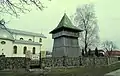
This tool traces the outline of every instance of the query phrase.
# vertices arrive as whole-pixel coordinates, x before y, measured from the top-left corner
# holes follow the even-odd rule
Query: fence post
[[[39,57],[39,62],[40,70],[42,67],[42,61],[41,56],[41,52],[40,50]]]
[[[106,62],[108,66],[109,64],[109,59],[108,61],[109,57],[106,57]]]
[[[51,64],[53,68],[54,66],[54,57],[52,57],[52,64]]]
[[[95,57],[93,57],[93,64],[94,68],[96,63],[95,62]]]
[[[67,67],[65,66],[67,66],[67,61],[66,63],[67,57],[65,56],[63,56],[63,66]]]
[[[3,55],[0,55],[1,60],[0,61],[1,67],[0,65],[0,70],[6,69],[5,68],[5,55],[1,54]]]
[[[31,62],[31,59],[30,58],[26,58],[25,62],[26,60],[26,71],[29,71]]]
[[[82,58],[83,57],[79,56],[79,64],[80,62],[79,66],[82,66]]]
[[[27,61],[25,60],[27,60],[25,56],[24,65],[26,71],[27,67],[26,68],[27,64]]]

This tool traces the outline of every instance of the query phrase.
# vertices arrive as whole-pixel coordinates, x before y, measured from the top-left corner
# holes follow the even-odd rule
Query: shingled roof
[[[48,38],[45,36],[41,33],[42,34],[36,33],[25,31],[19,30],[7,28],[11,33],[17,34],[30,36],[35,36],[37,37]]]
[[[49,33],[53,33],[62,28],[66,28],[69,29],[80,32],[83,31],[77,27],[73,25],[71,21],[66,14],[65,12],[64,15],[61,20],[57,27]]]

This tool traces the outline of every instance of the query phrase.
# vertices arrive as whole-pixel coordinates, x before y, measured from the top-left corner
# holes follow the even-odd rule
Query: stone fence
[[[61,57],[55,58],[49,57],[51,58],[44,58],[42,59],[42,63],[45,64],[46,67],[61,67],[66,66],[67,67],[72,66],[76,67],[83,66],[104,66],[112,64],[118,61],[118,58],[116,57],[73,57],[75,58],[71,57]]]
[[[29,67],[30,63],[30,59],[29,58],[21,57],[0,57],[0,70],[7,69],[16,69],[25,68]]]
[[[34,61],[24,57],[0,57],[0,70],[5,69],[14,69],[25,68],[29,69],[31,65],[33,66],[37,66],[35,65],[39,66],[41,61],[42,66],[47,67],[54,67],[52,68],[61,67],[72,67],[87,66],[85,67],[92,66],[104,66],[112,64],[118,61],[118,58],[116,57],[58,57],[54,58],[52,57],[46,58],[42,58],[40,62],[39,60],[34,60]]]

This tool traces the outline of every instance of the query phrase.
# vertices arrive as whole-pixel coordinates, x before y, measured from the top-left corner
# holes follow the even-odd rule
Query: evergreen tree
[[[88,54],[88,56],[91,56],[91,49],[89,49]]]
[[[95,54],[98,58],[99,57],[99,53],[97,47],[95,49]]]

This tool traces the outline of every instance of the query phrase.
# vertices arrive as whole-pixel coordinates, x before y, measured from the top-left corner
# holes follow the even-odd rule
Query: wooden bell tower
[[[80,56],[80,50],[78,42],[79,32],[82,32],[82,30],[81,30],[77,27],[74,26],[66,14],[65,13],[57,27],[49,33],[52,34],[52,39],[54,39],[53,49],[52,52],[52,56],[55,57],[61,57],[65,56],[72,57],[76,57]]]

